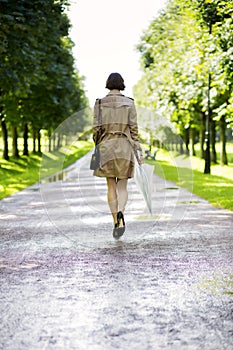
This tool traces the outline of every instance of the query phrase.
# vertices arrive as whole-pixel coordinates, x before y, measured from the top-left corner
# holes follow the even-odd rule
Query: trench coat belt
[[[106,132],[113,135],[121,135],[127,138],[127,139],[131,145],[132,147],[133,143],[132,145],[132,140],[130,140],[127,134],[121,131],[108,131],[110,132]]]
[[[111,131],[107,132],[107,133],[115,135],[116,133],[116,135],[120,135],[125,136],[133,149],[135,152],[135,145],[132,139],[130,139],[128,135],[125,133],[121,131]]]
[[[119,134],[127,136],[126,135],[126,134],[120,131],[110,131],[107,133],[112,134]]]

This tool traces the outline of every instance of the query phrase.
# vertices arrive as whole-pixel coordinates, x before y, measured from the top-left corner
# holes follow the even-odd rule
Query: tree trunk
[[[211,118],[210,124],[211,130],[211,159],[213,163],[217,164],[217,160],[216,145],[216,141],[215,143],[216,137],[216,122]]]
[[[195,140],[195,129],[191,126],[189,130],[189,143],[190,147],[189,154],[191,156],[195,156],[195,150],[194,146]]]
[[[226,149],[226,123],[225,118],[226,117],[222,116],[219,122],[220,132],[220,142],[221,146],[220,157],[220,162],[221,166],[229,164],[228,163]]]
[[[3,139],[3,157],[5,160],[9,160],[9,156],[8,141],[8,132],[6,123],[4,118],[1,113],[1,111],[0,110],[1,123]]]
[[[32,130],[33,144],[33,153],[36,153],[36,132],[33,128]]]
[[[41,136],[40,129],[37,133],[38,147],[38,153],[42,153],[41,150]]]
[[[199,134],[200,150],[200,158],[203,159],[205,158],[204,146],[205,140],[205,127],[206,121],[205,119],[206,117],[204,112],[202,112],[200,116],[200,130]]]
[[[60,148],[61,144],[61,137],[60,133],[58,133],[57,142],[57,150]]]
[[[180,154],[184,154],[183,143],[183,141],[181,137],[179,139],[180,144],[179,142],[180,146]]]
[[[52,150],[51,135],[51,131],[49,128],[48,133],[48,151],[51,152]],[[47,148],[46,149],[47,151]]]
[[[56,151],[56,135],[54,132],[52,136],[53,146],[53,151]]]
[[[18,143],[18,135],[17,128],[16,126],[12,126],[12,152],[13,156],[19,158]]]
[[[185,141],[185,145],[186,147],[185,154],[187,154],[188,156],[189,152],[189,128],[187,129],[185,129],[184,133]]]
[[[24,131],[23,136],[24,142],[23,155],[27,156],[29,155],[28,146],[28,125],[26,122],[24,125]]]

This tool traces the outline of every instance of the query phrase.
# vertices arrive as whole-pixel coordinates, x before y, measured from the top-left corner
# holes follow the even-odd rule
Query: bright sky
[[[73,27],[70,33],[70,35],[75,45],[73,52],[76,59],[76,65],[79,71],[79,74],[85,77],[85,91],[92,107],[96,98],[105,96],[109,92],[105,87],[106,80],[110,73],[115,72],[119,72],[122,76],[125,82],[126,88],[123,93],[128,96],[133,96],[132,88],[138,81],[143,73],[140,71],[139,54],[134,47],[139,43],[143,30],[147,29],[151,21],[157,16],[158,12],[165,4],[165,0],[145,0],[141,1],[131,0],[119,0],[115,1],[107,0],[73,0],[68,14]]]

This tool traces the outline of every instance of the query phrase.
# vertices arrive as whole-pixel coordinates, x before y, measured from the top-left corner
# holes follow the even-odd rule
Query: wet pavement
[[[0,227],[1,235],[0,276],[1,280],[0,305],[0,350],[88,350],[129,349],[148,350],[152,349],[191,350],[229,350],[233,348],[233,212],[212,207],[208,202],[156,176],[153,180],[153,217],[148,215],[144,202],[133,181],[129,180],[129,201],[125,212],[126,232],[121,240],[115,241],[112,237],[112,220],[107,207],[105,180],[93,177],[89,167],[90,153],[53,182],[45,181],[41,184],[37,184],[0,202]]]

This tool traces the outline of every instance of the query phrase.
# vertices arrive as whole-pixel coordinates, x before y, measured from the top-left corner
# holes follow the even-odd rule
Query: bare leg
[[[116,178],[106,178],[107,181],[108,191],[107,195],[109,207],[113,217],[114,224],[118,223],[117,222],[118,203],[117,196],[117,185]]]
[[[128,198],[127,185],[128,179],[118,179],[116,186],[118,199],[118,207],[120,212],[124,213],[125,208]]]

